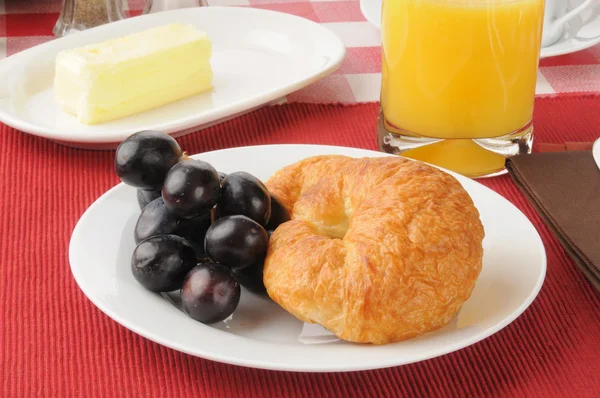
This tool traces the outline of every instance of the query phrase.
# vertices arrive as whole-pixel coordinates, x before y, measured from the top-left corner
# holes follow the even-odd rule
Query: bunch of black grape
[[[138,189],[137,198],[142,211],[135,226],[135,240],[137,245],[132,256],[131,269],[134,277],[141,285],[153,292],[168,292],[179,290],[184,311],[193,318],[206,324],[222,321],[231,315],[237,307],[240,299],[240,285],[257,294],[267,293],[262,280],[264,261],[271,231],[290,218],[288,212],[259,179],[246,172],[237,172],[227,175],[218,172],[207,162],[188,158],[174,139],[166,134],[154,131],[142,131],[129,136],[117,148],[115,162],[116,173],[123,182]]]

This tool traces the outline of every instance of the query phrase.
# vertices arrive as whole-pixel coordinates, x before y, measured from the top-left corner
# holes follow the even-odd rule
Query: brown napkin
[[[600,291],[600,170],[594,161],[591,151],[568,151],[562,149],[558,152],[536,153],[509,158],[506,163],[506,167],[514,182],[528,198],[539,214],[561,243],[564,249],[595,287]]]

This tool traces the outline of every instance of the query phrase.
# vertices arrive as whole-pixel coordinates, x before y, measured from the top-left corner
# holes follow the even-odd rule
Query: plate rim
[[[283,12],[266,9],[246,7],[209,6],[190,9],[178,9],[133,17],[88,29],[76,34],[77,38],[92,38],[91,43],[96,32],[105,33],[123,26],[140,24],[141,19],[162,19],[164,24],[171,23],[180,15],[207,13],[218,13],[261,14],[269,18],[294,20],[296,23],[311,27],[311,32],[319,32],[319,37],[324,38],[332,44],[331,48],[336,50],[326,54],[327,62],[300,78],[288,82],[283,90],[279,88],[264,92],[230,104],[225,108],[218,109],[211,117],[201,121],[193,121],[198,118],[198,113],[192,113],[186,117],[150,126],[148,128],[159,130],[172,135],[179,133],[191,133],[270,104],[320,80],[337,70],[345,58],[346,48],[342,41],[336,34],[320,24],[306,18]],[[74,137],[62,134],[60,129],[41,126],[25,119],[15,116],[4,106],[0,106],[0,122],[26,133],[61,142],[88,144],[116,144],[138,130],[134,128],[117,128],[120,132],[118,137],[98,136],[98,133]],[[18,67],[29,63],[30,59],[38,53],[49,50],[53,52],[56,47],[62,48],[61,43],[77,40],[71,35],[52,40],[29,48],[0,60],[0,78],[7,76]],[[72,48],[79,46],[79,44],[65,47]],[[312,43],[317,39],[306,39]],[[8,94],[5,98],[12,97]],[[251,19],[248,15],[245,19]]]
[[[499,199],[504,201],[520,214],[530,227],[534,234],[534,238],[541,257],[539,275],[528,297],[500,322],[478,333],[477,337],[444,346],[442,350],[435,350],[409,360],[397,360],[392,358],[388,360],[361,366],[351,365],[344,367],[340,366],[336,367],[319,365],[318,366],[305,364],[295,365],[283,362],[266,361],[259,358],[250,360],[240,359],[234,356],[217,354],[207,351],[200,353],[175,342],[166,342],[157,337],[155,332],[148,331],[117,315],[110,313],[99,298],[90,296],[81,283],[79,271],[73,264],[74,250],[74,237],[83,224],[85,219],[95,208],[100,206],[109,198],[109,194],[125,185],[121,182],[106,191],[87,208],[77,222],[71,235],[68,254],[71,273],[79,288],[93,305],[112,320],[134,333],[162,346],[197,357],[232,365],[269,370],[316,373],[361,371],[401,366],[443,356],[483,341],[508,326],[524,313],[536,299],[545,281],[547,270],[547,254],[539,233],[529,218],[517,207],[507,199],[493,190],[478,182],[454,172],[435,166],[455,177],[462,184],[462,180],[474,182],[478,187],[495,194]],[[199,153],[190,156],[196,157],[208,154],[240,150],[255,150],[261,148],[268,148],[275,149],[283,147],[311,147],[317,149],[334,148],[339,151],[356,151],[375,156],[395,156],[367,149],[333,145],[303,144],[266,144],[227,148]],[[271,347],[286,344],[276,343],[270,343],[250,339],[235,334],[235,338],[248,340],[258,346],[266,345]]]

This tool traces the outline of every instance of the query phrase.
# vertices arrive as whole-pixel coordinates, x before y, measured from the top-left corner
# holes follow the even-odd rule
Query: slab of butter
[[[80,122],[87,124],[95,124],[120,118],[141,112],[196,94],[212,89],[212,72],[210,64],[211,50],[211,43],[206,34],[189,25],[170,24],[100,43],[63,51],[57,55],[54,85],[56,101],[63,110],[76,116]]]

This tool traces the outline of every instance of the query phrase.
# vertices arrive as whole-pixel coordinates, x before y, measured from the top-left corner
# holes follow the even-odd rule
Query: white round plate
[[[133,229],[139,213],[135,189],[121,184],[108,191],[85,212],[75,228],[70,242],[69,255],[72,273],[80,288],[93,303],[111,318],[127,328],[159,344],[193,355],[221,362],[251,367],[278,370],[320,372],[365,370],[406,364],[446,354],[475,343],[495,333],[513,321],[530,305],[540,290],[545,276],[546,262],[544,247],[535,229],[525,216],[509,202],[491,190],[472,180],[453,174],[470,194],[480,212],[485,231],[483,268],[472,295],[449,325],[442,329],[404,342],[379,346],[354,344],[341,341],[319,326],[304,324],[272,302],[243,290],[238,310],[227,320],[210,327],[191,319],[160,295],[149,292],[136,282],[130,272],[130,259],[134,248]],[[354,157],[387,156],[379,152],[340,147],[304,145],[275,145],[235,148],[200,154],[193,157],[209,162],[219,170],[227,173],[243,169],[265,180],[283,166],[310,156],[326,154],[341,154]]]
[[[238,7],[201,7],[162,12],[126,19],[57,39],[26,50],[0,61],[0,121],[22,131],[81,147],[96,149],[111,148],[136,131],[154,129],[179,136],[236,116],[277,100],[326,76],[339,66],[345,54],[345,47],[336,35],[321,25],[293,15],[267,10]],[[79,123],[75,117],[60,110],[54,100],[53,85],[55,58],[59,51],[98,42],[169,23],[182,23],[191,24],[208,33],[213,46],[211,63],[214,74],[212,91],[193,96],[137,115],[92,126]]]
[[[567,54],[579,51],[600,43],[600,16],[600,7],[592,8],[592,9],[582,12],[581,16],[574,19],[569,22],[569,28],[561,39],[557,42],[541,49],[540,58],[544,58]],[[381,21],[382,0],[360,0],[360,7],[362,12],[366,19],[380,29]],[[569,0],[571,9],[580,4],[583,0]]]
[[[600,169],[600,138],[597,138],[593,145],[592,151],[593,157],[599,169]]]

